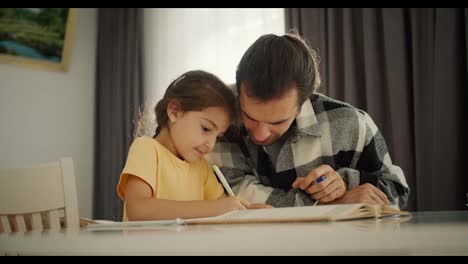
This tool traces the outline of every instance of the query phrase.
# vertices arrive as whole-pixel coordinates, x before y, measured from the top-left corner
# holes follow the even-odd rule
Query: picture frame
[[[69,67],[75,28],[77,12],[76,8],[0,8],[0,63],[14,64],[17,65],[52,71],[62,71],[67,72]]]

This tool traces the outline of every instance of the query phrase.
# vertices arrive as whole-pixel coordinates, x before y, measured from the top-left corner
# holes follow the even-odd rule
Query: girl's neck
[[[179,154],[170,135],[168,128],[161,128],[161,129],[158,135],[155,137],[153,138],[156,140],[167,149],[177,157],[183,160],[183,159]]]

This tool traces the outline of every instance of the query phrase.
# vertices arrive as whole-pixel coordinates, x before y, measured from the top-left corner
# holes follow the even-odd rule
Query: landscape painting
[[[72,8],[0,8],[0,62],[5,63],[11,63],[24,66],[56,71],[68,71],[74,27],[76,16],[76,10]]]

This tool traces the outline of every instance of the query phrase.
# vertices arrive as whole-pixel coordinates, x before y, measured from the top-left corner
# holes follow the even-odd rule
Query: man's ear
[[[176,99],[172,99],[168,104],[167,109],[167,113],[170,122],[174,122],[181,116],[182,112],[181,106],[180,102]]]

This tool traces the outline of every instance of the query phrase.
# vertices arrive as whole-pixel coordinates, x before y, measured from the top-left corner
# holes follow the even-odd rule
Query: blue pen
[[[319,183],[323,181],[328,177],[326,176],[320,176],[316,181],[316,183]]]
[[[314,182],[319,183],[323,181],[326,180],[327,176],[321,176]],[[312,205],[315,206],[318,204],[319,200],[316,200],[314,204]]]

